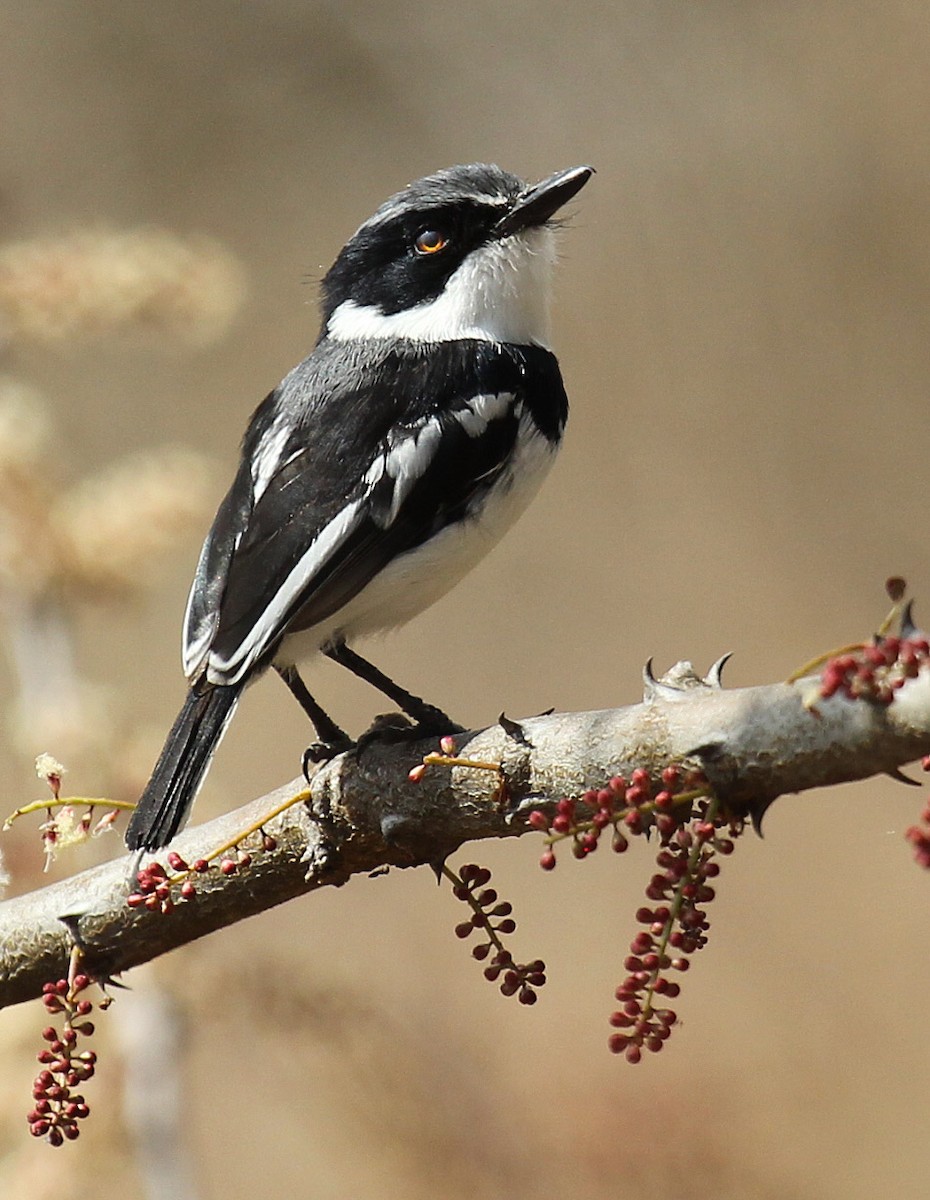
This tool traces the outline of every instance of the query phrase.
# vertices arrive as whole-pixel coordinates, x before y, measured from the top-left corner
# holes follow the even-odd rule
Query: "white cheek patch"
[[[489,243],[470,253],[448,280],[441,295],[398,313],[384,314],[377,306],[356,304],[352,299],[344,301],[330,316],[325,332],[335,340],[398,338],[436,342],[465,339],[549,347],[549,299],[551,270],[554,260],[554,238],[551,229],[537,228]]]

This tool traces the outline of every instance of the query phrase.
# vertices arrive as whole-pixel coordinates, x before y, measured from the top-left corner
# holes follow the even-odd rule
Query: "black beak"
[[[558,172],[529,188],[517,198],[514,206],[498,223],[495,230],[498,236],[505,237],[524,229],[542,225],[579,192],[594,172],[594,168],[587,166],[580,166]]]

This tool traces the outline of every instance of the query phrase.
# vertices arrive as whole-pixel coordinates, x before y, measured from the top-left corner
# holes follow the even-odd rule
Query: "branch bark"
[[[198,878],[196,898],[178,904],[170,915],[126,906],[131,858],[123,857],[43,889],[0,903],[0,1008],[39,996],[43,983],[65,976],[71,946],[76,937],[87,952],[87,969],[98,976],[113,975],[244,918],[321,887],[342,885],[353,874],[441,861],[465,842],[525,834],[529,813],[641,766],[656,778],[670,762],[702,768],[723,801],[736,810],[759,814],[780,795],[896,771],[903,765],[930,752],[930,669],[905,685],[888,708],[838,697],[817,701],[815,713],[806,706],[817,680],[723,691],[716,674],[702,681],[683,663],[658,682],[648,680],[643,703],[613,710],[540,716],[522,723],[523,739],[499,725],[456,737],[461,756],[500,764],[509,789],[506,805],[495,796],[497,774],[468,767],[431,767],[417,785],[408,780],[408,772],[436,742],[370,744],[360,755],[346,754],[321,768],[312,779],[312,795],[267,824],[277,848],[255,853],[250,866],[228,877],[215,870]],[[189,862],[206,856],[305,786],[301,778],[226,815],[187,831],[172,846]]]

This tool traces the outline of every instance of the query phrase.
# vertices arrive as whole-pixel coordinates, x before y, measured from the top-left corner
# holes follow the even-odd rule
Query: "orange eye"
[[[417,253],[423,255],[430,255],[441,251],[448,243],[448,239],[441,233],[432,229],[428,229],[419,233],[414,242],[414,246]]]

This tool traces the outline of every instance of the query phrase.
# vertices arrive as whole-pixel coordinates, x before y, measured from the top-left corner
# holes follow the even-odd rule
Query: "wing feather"
[[[469,371],[445,369],[427,357],[398,356],[363,374],[366,386],[320,396],[326,373],[316,364],[314,387],[294,372],[257,412],[246,438],[240,470],[205,543],[191,593],[186,626],[185,664],[192,677],[205,670],[211,683],[234,683],[273,657],[284,634],[327,622],[393,559],[425,543],[451,523],[476,517],[493,486],[509,469],[517,444],[521,413],[529,403],[525,361],[501,348],[480,348],[484,361],[468,346],[460,353]],[[554,357],[539,350],[554,399],[564,406],[564,393]],[[285,414],[290,423],[287,435],[282,432]]]

